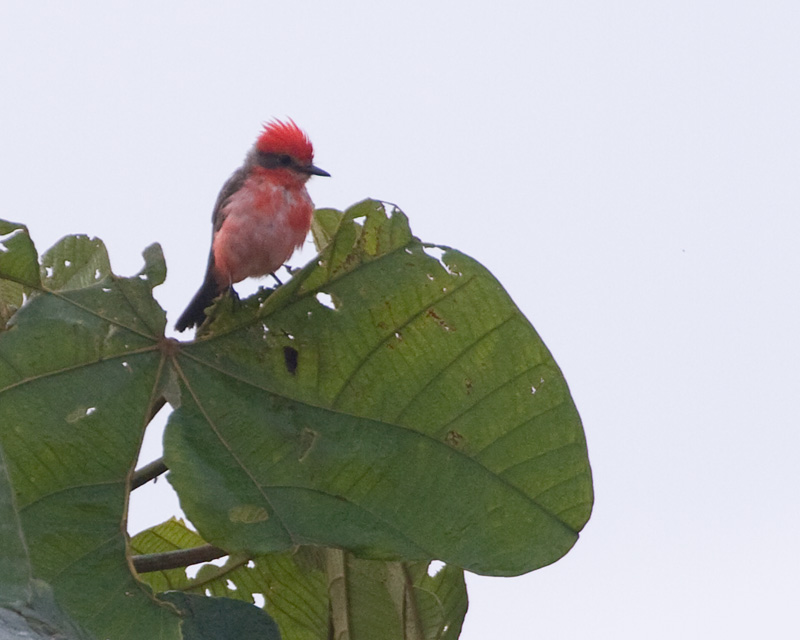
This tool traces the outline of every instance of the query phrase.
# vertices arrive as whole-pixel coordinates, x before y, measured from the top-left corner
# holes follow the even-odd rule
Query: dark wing
[[[221,227],[225,217],[222,210],[230,197],[242,187],[244,183],[249,170],[247,166],[242,166],[234,172],[224,184],[219,193],[215,203],[212,215],[213,233],[216,233]]]
[[[203,283],[197,293],[179,318],[176,324],[176,329],[182,331],[193,326],[199,326],[205,319],[205,310],[222,291],[216,281],[214,274],[213,238],[224,222],[225,216],[223,212],[224,206],[232,195],[242,187],[248,172],[247,166],[243,166],[235,171],[222,187],[215,203],[212,215],[212,245],[210,249],[207,267]]]

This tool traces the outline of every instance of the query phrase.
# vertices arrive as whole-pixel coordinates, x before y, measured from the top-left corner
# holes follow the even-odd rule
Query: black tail
[[[206,320],[205,310],[220,293],[217,284],[213,276],[207,275],[203,283],[187,307],[178,319],[175,326],[178,331],[183,331],[189,328],[201,325]]]

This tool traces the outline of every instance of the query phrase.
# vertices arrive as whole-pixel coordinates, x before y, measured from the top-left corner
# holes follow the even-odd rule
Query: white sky
[[[289,115],[310,133],[318,161],[334,178],[313,180],[309,190],[318,206],[344,207],[369,196],[397,203],[407,212],[416,236],[460,248],[490,268],[544,338],[564,371],[585,423],[597,495],[594,514],[575,549],[557,564],[521,578],[469,578],[471,603],[462,638],[786,638],[797,632],[800,508],[798,504],[798,384],[800,380],[798,214],[800,210],[800,3],[794,2],[367,2],[5,2],[0,7],[0,217],[27,223],[41,252],[67,233],[84,232],[105,240],[116,272],[129,276],[141,267],[140,251],[153,240],[162,243],[170,270],[167,283],[155,292],[173,322],[200,283],[208,251],[211,209],[219,187],[241,160],[265,119]],[[168,516],[169,501],[157,513],[142,499],[132,510],[133,531]]]

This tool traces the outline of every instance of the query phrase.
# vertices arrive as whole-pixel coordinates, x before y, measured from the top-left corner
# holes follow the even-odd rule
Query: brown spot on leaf
[[[426,315],[435,321],[446,331],[452,331],[453,329],[442,317],[437,314],[435,310],[432,307],[427,310]]]
[[[464,443],[464,436],[458,432],[454,430],[449,430],[444,439],[445,443],[454,448],[459,449],[463,447]]]

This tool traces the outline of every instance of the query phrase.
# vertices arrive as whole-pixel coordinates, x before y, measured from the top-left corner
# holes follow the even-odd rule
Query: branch
[[[132,476],[130,490],[134,490],[153,479],[166,472],[169,468],[163,463],[163,458],[160,458],[135,471]],[[150,410],[146,423],[149,424],[166,403],[166,399],[162,396],[156,400]]]
[[[134,569],[139,573],[145,573],[185,567],[219,558],[228,555],[227,551],[209,544],[198,547],[160,553],[138,555],[131,558]]]
[[[134,490],[169,470],[161,457],[159,459],[147,464],[139,469],[135,470],[131,478],[131,490]]]

